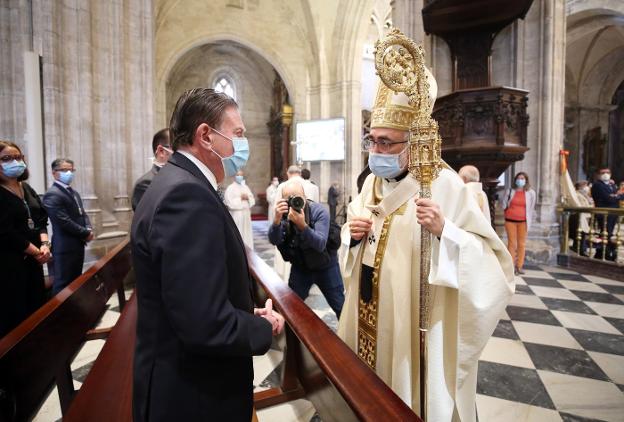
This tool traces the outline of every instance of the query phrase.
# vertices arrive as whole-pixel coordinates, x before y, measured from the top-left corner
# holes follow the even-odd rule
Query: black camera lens
[[[299,212],[303,209],[305,205],[305,201],[303,197],[293,195],[289,197],[288,202],[289,207],[293,208],[295,211]]]

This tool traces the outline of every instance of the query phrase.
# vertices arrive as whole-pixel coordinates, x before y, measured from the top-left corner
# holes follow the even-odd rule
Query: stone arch
[[[624,78],[624,46],[613,50],[596,62],[592,68],[587,70],[586,75],[578,87],[579,99],[583,98],[583,103],[587,104],[602,105],[610,104],[613,95]]]
[[[611,104],[614,95],[624,81],[624,47],[613,52],[614,57],[617,55],[617,59],[613,60],[616,63],[609,73],[603,84],[599,99],[600,103]]]
[[[566,15],[571,16],[575,14],[593,10],[604,12],[608,12],[610,11],[624,15],[624,3],[620,0],[568,0],[566,4]]]
[[[575,76],[569,66],[566,65],[565,74],[565,96],[567,104],[574,104],[578,102],[578,89],[577,82]]]
[[[276,55],[268,53],[254,44],[242,38],[228,34],[216,34],[211,36],[200,37],[197,39],[189,41],[175,52],[170,57],[162,68],[160,74],[157,74],[157,109],[161,113],[165,111],[166,97],[166,85],[175,66],[181,58],[194,49],[200,46],[208,44],[226,41],[237,43],[255,52],[272,65],[284,82],[291,97],[291,101],[294,101],[296,84],[293,79],[295,79]],[[158,107],[163,107],[161,110]]]

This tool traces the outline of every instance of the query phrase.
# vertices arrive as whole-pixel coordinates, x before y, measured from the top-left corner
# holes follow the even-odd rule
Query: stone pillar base
[[[132,219],[133,214],[130,205],[130,201],[128,196],[124,195],[125,196],[114,196],[114,208],[113,213],[118,224],[118,230],[127,232],[129,230]]]
[[[554,265],[557,261],[557,257],[560,247],[560,240],[559,223],[548,224],[534,223],[529,232],[526,247],[526,262],[533,264],[543,264]]]

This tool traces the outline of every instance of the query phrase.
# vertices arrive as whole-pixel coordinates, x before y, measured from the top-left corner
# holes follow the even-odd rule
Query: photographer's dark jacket
[[[337,262],[337,255],[335,250],[328,250],[327,246],[330,224],[329,213],[323,206],[308,200],[305,209],[307,226],[303,231],[299,231],[296,227],[287,220],[282,220],[279,225],[272,224],[268,233],[269,241],[277,247],[285,260],[291,262],[293,266],[306,267],[310,270],[317,270],[325,268]],[[319,255],[327,255],[325,260]]]

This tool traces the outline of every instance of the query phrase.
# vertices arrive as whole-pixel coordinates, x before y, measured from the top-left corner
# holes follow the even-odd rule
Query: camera
[[[287,201],[289,208],[293,208],[295,211],[299,212],[304,208],[305,204],[305,199],[300,196],[290,195]]]
[[[305,199],[300,196],[292,195],[288,197],[287,201],[288,207],[293,209],[297,212],[301,212],[305,206]],[[288,212],[287,212],[283,214],[282,219],[287,221],[288,217]]]

